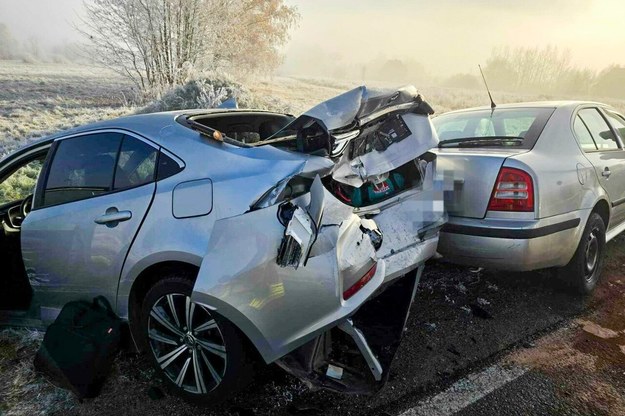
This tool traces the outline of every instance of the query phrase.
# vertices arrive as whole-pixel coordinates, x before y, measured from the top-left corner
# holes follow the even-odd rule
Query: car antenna
[[[493,111],[494,112],[496,105],[493,99],[486,80],[482,69],[481,67],[482,66],[478,64],[478,67],[479,69],[484,83],[490,99],[491,111],[491,115]]]

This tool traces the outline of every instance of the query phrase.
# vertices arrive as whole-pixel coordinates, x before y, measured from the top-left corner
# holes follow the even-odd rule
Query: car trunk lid
[[[526,149],[453,149],[439,149],[435,151],[437,155],[437,175],[443,178],[444,184],[444,197],[445,209],[450,216],[473,218],[485,218],[489,201],[500,169],[507,158],[527,152]]]

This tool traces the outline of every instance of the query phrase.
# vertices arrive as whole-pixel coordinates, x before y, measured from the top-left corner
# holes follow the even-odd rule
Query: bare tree
[[[84,27],[79,30],[89,38],[94,48],[93,59],[131,79],[144,93],[151,94],[162,92],[166,88],[180,84],[185,81],[191,69],[197,68],[209,70],[225,68],[243,72],[254,72],[273,68],[281,62],[278,48],[288,40],[289,30],[299,18],[295,8],[284,5],[283,0],[92,0],[85,3],[86,14]]]
[[[484,71],[495,89],[522,90],[537,92],[554,92],[560,89],[563,80],[568,79],[570,74],[577,69],[570,64],[570,54],[568,50],[561,50],[554,46],[547,46],[543,48],[500,48],[493,50]]]

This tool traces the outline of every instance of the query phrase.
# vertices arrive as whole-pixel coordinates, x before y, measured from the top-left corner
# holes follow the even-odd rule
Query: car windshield
[[[439,147],[443,148],[462,147],[501,147],[505,148],[511,147],[531,149],[555,108],[497,108],[493,110],[479,110],[445,114],[432,119],[440,140]]]

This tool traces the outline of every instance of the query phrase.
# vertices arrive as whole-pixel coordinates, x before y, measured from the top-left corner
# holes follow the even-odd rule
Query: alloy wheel
[[[585,276],[586,280],[590,282],[594,279],[594,272],[596,268],[599,261],[599,238],[597,237],[599,230],[595,228],[593,228],[588,236],[586,243],[584,261],[585,259]]]
[[[151,308],[148,320],[148,335],[150,347],[158,365],[162,371],[174,384],[188,393],[197,394],[205,394],[215,389],[221,382],[225,374],[227,362],[227,354],[224,339],[217,322],[206,307],[192,302],[189,296],[183,294],[175,293],[163,296],[157,300]]]

